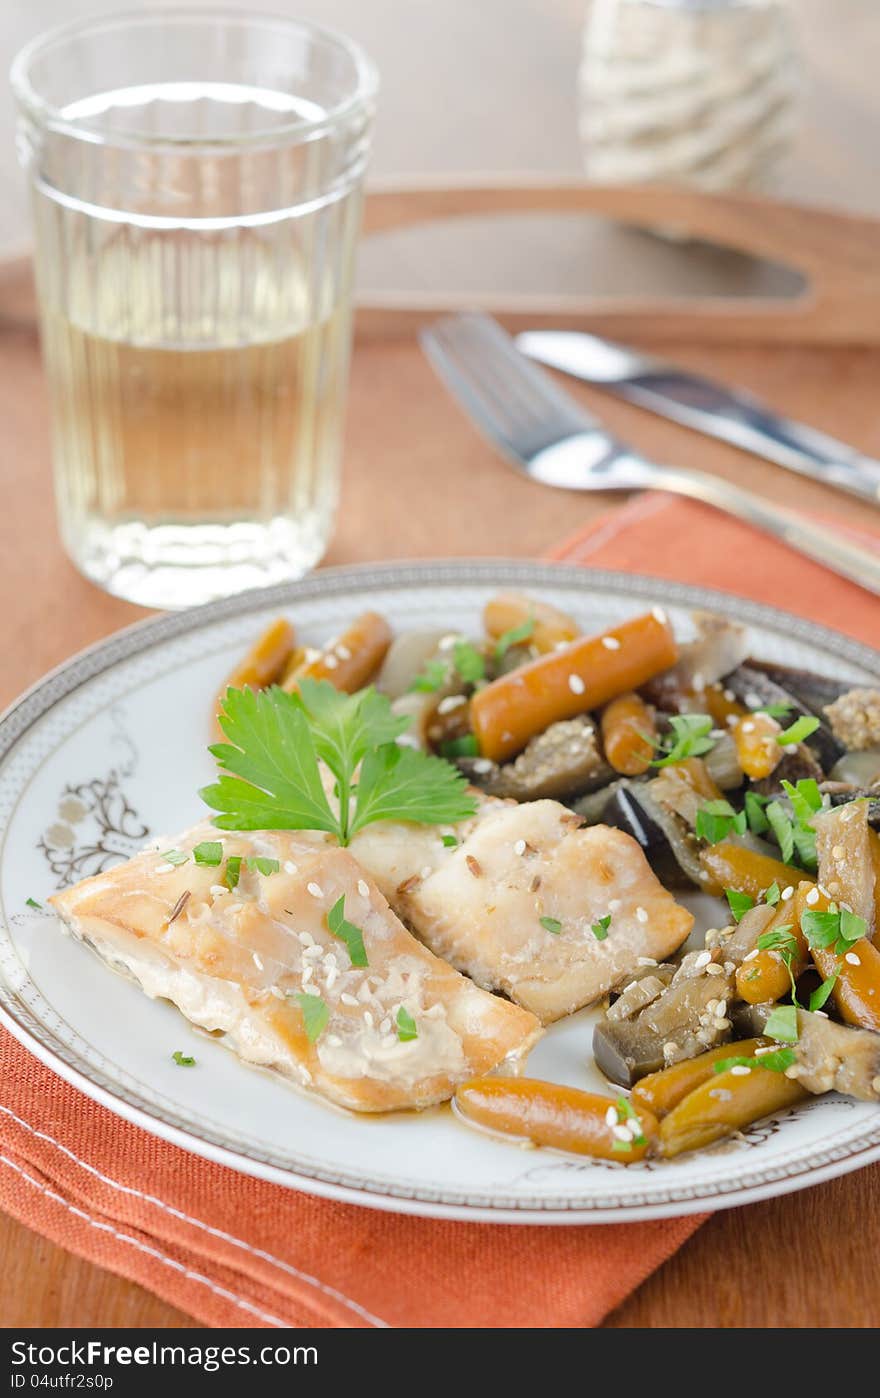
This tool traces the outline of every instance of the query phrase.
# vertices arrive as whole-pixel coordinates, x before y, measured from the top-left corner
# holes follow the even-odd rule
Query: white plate
[[[196,1153],[272,1181],[370,1206],[435,1216],[528,1223],[620,1221],[718,1208],[814,1184],[880,1157],[880,1113],[875,1106],[834,1097],[817,1099],[782,1118],[765,1121],[735,1143],[675,1161],[625,1167],[521,1148],[461,1126],[447,1108],[375,1119],[351,1116],[300,1094],[269,1075],[244,1066],[224,1047],[190,1027],[170,1004],[151,1001],[59,931],[52,917],[26,907],[28,897],[37,899],[136,850],[149,836],[178,831],[204,814],[196,792],[213,771],[208,753],[210,701],[236,655],[279,610],[291,616],[301,641],[324,641],[367,605],[385,613],[398,628],[435,625],[477,630],[483,601],[500,585],[528,589],[570,611],[589,631],[661,602],[669,607],[681,635],[687,630],[687,608],[706,605],[752,625],[755,653],[864,682],[880,678],[880,653],[805,621],[727,596],[645,578],[554,566],[486,561],[342,569],[135,626],[73,659],[21,698],[0,723],[0,1014],[13,1034],[60,1075],[125,1118]],[[607,1091],[590,1058],[592,1012],[585,1011],[550,1029],[529,1060],[533,1075]],[[700,931],[722,915],[718,903],[696,897]],[[196,1068],[181,1071],[170,1058],[176,1048],[196,1055]]]

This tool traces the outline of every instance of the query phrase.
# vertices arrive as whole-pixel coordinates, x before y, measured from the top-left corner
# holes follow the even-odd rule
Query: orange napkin
[[[423,1220],[330,1202],[243,1176],[164,1142],[114,1116],[53,1075],[5,1032],[0,1031],[0,1206],[57,1243],[147,1287],[209,1326],[578,1327],[594,1325],[688,1238],[702,1220],[697,1217],[624,1225],[531,1228]],[[876,632],[877,600],[745,527],[691,503],[650,496],[639,499],[565,543],[553,556],[594,566],[616,567],[727,588],[810,615],[869,641]]]

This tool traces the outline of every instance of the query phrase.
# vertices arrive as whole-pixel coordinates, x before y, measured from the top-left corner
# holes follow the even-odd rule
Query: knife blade
[[[776,413],[747,391],[730,388],[655,357],[580,331],[525,331],[516,337],[517,347],[527,356],[691,428],[748,451],[791,470],[845,490],[880,506],[880,462],[816,429]]]

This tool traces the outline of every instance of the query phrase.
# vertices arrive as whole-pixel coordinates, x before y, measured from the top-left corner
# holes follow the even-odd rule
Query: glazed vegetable
[[[725,687],[751,711],[768,706],[786,728],[799,719],[810,718],[816,723],[804,740],[818,759],[823,771],[828,771],[843,753],[845,749],[822,716],[822,709],[801,703],[793,692],[771,680],[765,670],[749,662],[739,667],[725,679]]]
[[[625,1163],[641,1160],[649,1151],[657,1135],[657,1121],[650,1112],[635,1113],[625,1098],[613,1099],[558,1084],[526,1079],[488,1077],[472,1080],[459,1087],[455,1096],[455,1106],[464,1118],[495,1131],[559,1150]]]
[[[875,913],[874,869],[868,822],[868,801],[859,800],[815,815],[812,823],[815,831],[820,885],[826,890],[831,899],[847,904],[852,912],[864,919],[869,937],[873,934]]]
[[[819,1094],[834,1090],[861,1100],[880,1101],[880,1035],[860,1029],[841,1025],[819,1014],[797,1010],[798,1039],[795,1045],[796,1063],[787,1073],[797,1073],[797,1079],[808,1091]],[[742,1034],[761,1035],[774,1006],[742,1006],[737,1013],[737,1025]]]
[[[410,694],[414,682],[425,670],[426,664],[437,656],[440,643],[449,632],[436,628],[403,632],[394,638],[386,654],[376,681],[377,688],[394,700]],[[424,699],[432,699],[431,694],[424,694]]]
[[[654,757],[656,730],[653,712],[635,692],[630,691],[611,701],[603,710],[601,716],[601,730],[605,755],[612,768],[619,773],[631,776],[641,775],[648,770]]]
[[[744,775],[740,765],[737,747],[731,734],[725,730],[716,738],[712,748],[703,756],[702,760],[709,776],[722,791],[734,790],[742,785]]]
[[[769,777],[784,757],[783,747],[777,740],[783,730],[779,723],[770,715],[763,713],[752,713],[736,720],[731,729],[742,771],[751,779],[758,780]]]
[[[580,634],[580,628],[570,616],[546,602],[538,601],[517,593],[503,593],[497,595],[486,604],[483,616],[484,630],[496,643],[515,635],[542,654],[550,652],[562,645],[572,641]]]
[[[747,667],[753,674],[757,673],[795,699],[803,711],[821,716],[825,708],[851,687],[848,683],[800,668],[749,658]]]
[[[720,896],[728,888],[747,894],[758,900],[774,882],[782,889],[791,886],[808,877],[803,871],[772,857],[732,842],[723,841],[700,851],[699,861],[706,878],[701,881],[704,891]]]
[[[835,782],[846,783],[855,788],[868,789],[873,785],[880,782],[880,747],[872,747],[861,751],[845,753],[834,765],[828,775]]]
[[[880,744],[880,688],[852,688],[826,707],[825,712],[831,724],[833,732],[849,751],[863,751]]]
[[[674,662],[677,652],[671,625],[662,610],[636,617],[597,636],[580,639],[490,683],[473,696],[471,707],[472,724],[483,756],[502,762],[519,752],[532,736],[554,723],[600,707],[619,695],[635,688]]]
[[[686,1151],[704,1148],[748,1126],[761,1118],[794,1105],[808,1096],[807,1089],[783,1073],[757,1067],[749,1069],[733,1069],[713,1075],[681,1100],[663,1119],[660,1126],[661,1153],[666,1157],[674,1157]],[[735,1045],[730,1049],[730,1056],[734,1055]]]
[[[574,808],[592,823],[604,823],[623,830],[636,840],[661,882],[669,888],[689,888],[700,884],[701,870],[694,843],[684,822],[653,799],[649,791],[649,783],[633,783],[625,779],[608,789],[607,798],[603,803],[590,796],[576,803]]]
[[[680,648],[680,655],[672,673],[683,688],[695,690],[699,695],[708,686],[714,684],[742,664],[748,653],[748,631],[745,626],[714,613],[698,611],[691,614],[697,635],[695,639],[684,643]]]
[[[368,684],[377,673],[391,644],[392,632],[384,618],[375,612],[365,612],[339,637],[314,657],[308,660],[285,679],[284,689],[295,690],[301,679],[327,680],[338,690],[353,694]]]
[[[796,981],[810,963],[810,951],[800,925],[801,913],[806,905],[806,897],[816,886],[811,882],[801,881],[792,898],[778,903],[760,939],[767,939],[767,945],[757,947],[746,956],[736,972],[736,989],[740,998],[751,1004],[764,1004],[777,1001],[792,990],[792,977]]]
[[[688,1061],[684,1061],[641,1079],[633,1089],[631,1100],[636,1109],[649,1111],[659,1118],[663,1118],[697,1087],[715,1078],[715,1064],[731,1057],[753,1057],[756,1048],[770,1045],[773,1041],[763,1038],[754,1038],[730,1044],[724,1044]]]
[[[841,1018],[847,1023],[862,1029],[880,1032],[880,951],[865,937],[858,937],[851,941],[839,936],[832,944],[823,946],[814,935],[810,940],[809,948],[812,959],[824,982],[832,981],[831,996]],[[817,888],[811,904],[805,904],[814,914],[827,914],[838,907]]]
[[[218,713],[228,688],[239,689],[246,687],[261,689],[279,681],[294,649],[294,629],[285,618],[278,618],[267,627],[232,671],[218,694],[214,712]]]
[[[723,801],[722,792],[709,775],[703,759],[692,756],[665,768],[648,784],[647,789],[653,799],[667,810],[680,816],[691,830],[696,826],[698,813],[708,802]]]
[[[562,800],[604,785],[614,776],[600,751],[595,726],[589,718],[583,716],[554,724],[530,740],[523,752],[513,761],[500,766],[485,758],[461,759],[458,764],[473,783],[488,794],[522,802],[546,798]]]

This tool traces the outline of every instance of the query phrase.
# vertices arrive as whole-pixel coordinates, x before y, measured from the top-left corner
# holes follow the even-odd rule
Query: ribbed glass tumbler
[[[375,70],[354,44],[329,32],[282,19],[204,10],[161,10],[97,19],[34,40],[15,60],[11,78],[18,105],[20,154],[31,183],[44,358],[50,395],[53,457],[60,529],[71,559],[96,584],[145,606],[181,607],[303,574],[325,551],[336,507],[350,344],[353,263],[376,88]]]

